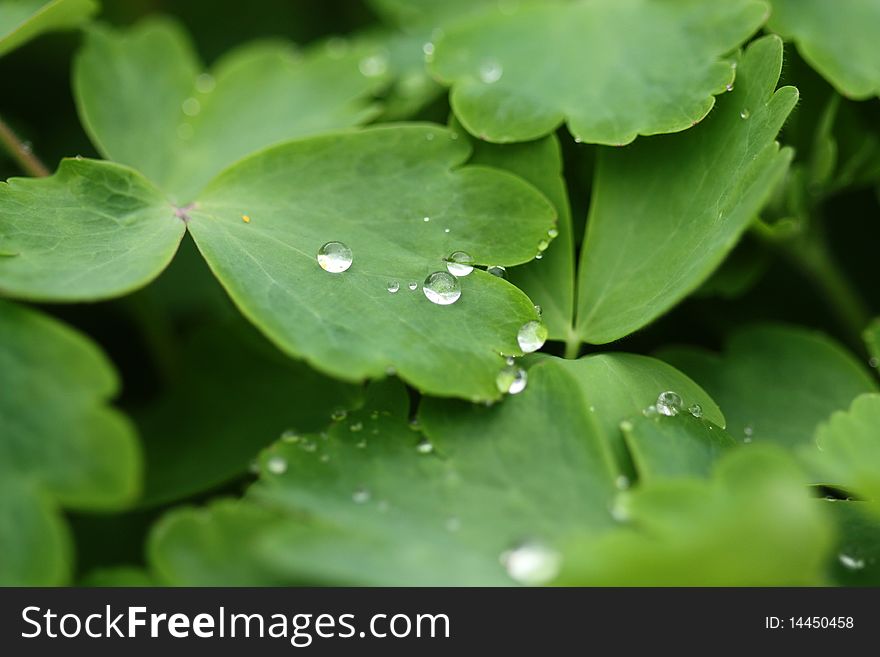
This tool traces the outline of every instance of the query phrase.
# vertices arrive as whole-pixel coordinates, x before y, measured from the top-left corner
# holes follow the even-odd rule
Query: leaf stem
[[[581,343],[580,339],[573,328],[569,329],[569,333],[565,341],[564,358],[569,359],[576,359],[580,353]]]
[[[51,174],[48,169],[37,156],[35,156],[28,145],[20,140],[13,130],[0,117],[0,144],[16,162],[22,171],[28,175],[34,177],[45,177]]]

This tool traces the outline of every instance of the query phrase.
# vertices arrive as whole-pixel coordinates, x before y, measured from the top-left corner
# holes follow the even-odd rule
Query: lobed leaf
[[[733,81],[734,71],[722,57],[742,43],[763,23],[769,10],[763,2],[749,0],[709,3],[698,0],[655,2],[648,0],[596,0],[589,2],[529,2],[478,15],[451,25],[437,42],[432,68],[440,80],[451,86],[451,105],[468,131],[492,142],[522,141],[541,137],[556,129],[564,120],[575,138],[584,142],[619,145],[631,142],[636,136],[683,131],[707,115],[717,94]]]
[[[99,6],[97,0],[4,0],[0,5],[0,56],[4,55],[43,33],[76,27],[81,24],[97,11]]]
[[[701,349],[684,347],[663,349],[657,355],[685,372],[706,389],[723,409],[728,420],[728,432],[738,439],[759,442],[773,442],[788,447],[811,443],[817,426],[833,412],[847,408],[857,395],[878,391],[877,385],[862,365],[834,341],[817,332],[783,325],[763,324],[740,329],[729,336],[724,352],[719,355]]]
[[[878,40],[880,21],[880,4],[874,0],[839,0],[833,3],[822,0],[770,0],[773,9],[767,26],[785,38],[794,41],[801,56],[844,96],[861,100],[880,95],[880,44]]]
[[[746,51],[739,66],[735,89],[719,100],[717,109],[702,123],[683,134],[646,139],[620,150],[605,149],[599,153],[589,218],[581,254],[578,287],[577,333],[588,343],[603,344],[625,336],[651,322],[697,288],[725,258],[757,214],[788,167],[792,153],[773,142],[775,137],[797,100],[797,91],[789,86],[774,92],[782,64],[782,42],[772,35],[756,41]]]

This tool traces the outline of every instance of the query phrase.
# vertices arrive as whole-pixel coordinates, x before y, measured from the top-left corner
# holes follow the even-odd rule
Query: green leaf
[[[574,252],[571,214],[565,182],[562,173],[562,156],[558,138],[553,134],[539,140],[514,144],[499,145],[472,139],[474,151],[470,162],[507,170],[535,186],[553,203],[557,214],[556,237],[552,239],[548,234],[549,249],[542,253],[542,258],[508,271],[509,279],[543,309],[542,321],[547,325],[550,340],[567,340],[571,335],[574,312]],[[453,130],[460,124],[453,122]]]
[[[841,586],[880,586],[880,517],[876,503],[872,505],[862,502],[853,502],[837,500],[823,500],[822,504],[827,508],[827,514],[835,520],[837,539],[836,548],[830,558],[829,570],[834,583]]]
[[[704,122],[684,134],[641,140],[625,149],[600,151],[579,275],[577,329],[583,340],[600,345],[621,338],[653,321],[698,287],[730,252],[783,175],[793,154],[772,141],[797,100],[797,91],[790,86],[774,91],[782,63],[782,42],[773,36],[758,40],[748,48],[740,64],[735,89],[719,100],[717,108]]]
[[[376,114],[369,97],[386,83],[383,62],[365,62],[355,49],[340,52],[320,45],[301,54],[286,42],[259,42],[244,46],[226,55],[205,74],[186,34],[177,24],[165,19],[149,19],[124,32],[100,26],[90,30],[85,46],[77,57],[74,73],[74,86],[82,122],[101,153],[109,159],[136,167],[181,204],[190,202],[212,177],[230,164],[259,149],[291,139],[360,124]]]
[[[715,424],[694,416],[686,409],[675,416],[657,415],[653,417],[638,416],[620,423],[626,445],[631,455],[639,483],[652,483],[658,479],[709,475],[716,461],[730,448],[736,445],[736,440]]]
[[[319,375],[301,363],[282,356],[245,325],[243,332],[236,323],[228,322],[196,330],[180,347],[181,361],[176,364],[177,377],[156,402],[133,414],[143,438],[145,453],[145,490],[140,505],[153,506],[209,489],[245,473],[255,454],[276,440],[284,431],[288,434],[317,431],[329,423],[333,410],[355,406],[359,395],[356,388]]]
[[[116,566],[96,569],[90,572],[78,582],[79,587],[148,587],[156,586],[151,576],[140,567],[128,566]]]
[[[785,38],[795,41],[800,55],[842,94],[855,99],[864,99],[880,95],[880,13],[880,4],[873,0],[847,0],[836,2],[824,0],[771,0],[772,12],[767,26]]]
[[[805,447],[801,453],[822,477],[821,483],[842,488],[869,500],[880,503],[880,394],[865,394],[856,398],[847,411],[835,411],[829,419],[817,428],[814,446]]]
[[[517,329],[537,316],[530,300],[509,283],[479,270],[459,280],[462,299],[447,307],[428,302],[421,289],[410,291],[408,283],[421,284],[430,273],[446,269],[445,259],[457,249],[471,254],[479,265],[515,265],[529,261],[553,224],[554,209],[540,194],[514,176],[484,167],[460,166],[470,154],[467,144],[448,131],[423,124],[370,129],[303,140],[266,150],[237,164],[214,181],[191,212],[188,227],[204,257],[243,313],[287,353],[305,358],[315,368],[345,380],[382,377],[390,367],[425,393],[483,399],[498,398],[495,377],[504,364],[498,353],[518,355]],[[341,241],[353,250],[352,268],[338,275],[323,271],[316,262],[316,251],[328,241]],[[393,295],[386,288],[391,281],[400,285]],[[497,240],[498,230],[505,230],[505,240]]]
[[[6,0],[0,3],[0,57],[45,32],[72,28],[78,26],[96,12],[99,6],[95,0]]]
[[[728,420],[727,430],[738,439],[773,442],[789,447],[811,443],[817,426],[834,411],[846,409],[855,397],[863,393],[877,391],[877,385],[861,364],[835,342],[819,333],[800,328],[766,324],[739,329],[728,338],[724,352],[720,355],[696,348],[666,348],[657,355],[685,372],[706,389],[719,404]]]
[[[115,372],[95,345],[81,335],[46,316],[0,300],[0,420],[0,541],[4,547],[4,559],[0,560],[0,582],[22,584],[62,584],[70,574],[70,542],[57,505],[75,509],[98,510],[115,509],[132,502],[140,487],[140,454],[135,434],[126,417],[106,405],[117,389]]]
[[[471,133],[494,142],[524,141],[548,134],[565,121],[574,137],[585,142],[618,145],[628,143],[638,135],[677,132],[688,128],[708,114],[718,93],[733,81],[734,71],[721,57],[747,39],[766,20],[767,4],[752,0],[735,0],[713,4],[696,0],[669,3],[647,0],[595,0],[591,2],[528,2],[516,8],[505,7],[450,26],[437,42],[432,71],[452,88],[450,101],[457,116]]]
[[[64,159],[55,175],[39,179],[14,178],[0,185],[0,261],[0,293],[21,298],[56,301],[91,300],[123,294],[147,283],[161,272],[172,258],[185,231],[184,224],[158,190],[138,173],[124,166],[93,160]]]
[[[782,453],[765,448],[735,450],[718,463],[712,480],[670,480],[658,482],[622,495],[616,507],[618,516],[627,520],[627,527],[596,538],[584,539],[570,546],[558,584],[587,586],[799,586],[824,584],[825,559],[832,546],[833,536],[828,519],[802,485],[803,475]]]

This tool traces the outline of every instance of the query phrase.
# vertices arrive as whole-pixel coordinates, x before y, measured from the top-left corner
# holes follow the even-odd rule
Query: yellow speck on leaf
[[[248,215],[241,215],[242,221],[245,223],[250,223],[251,219]]]

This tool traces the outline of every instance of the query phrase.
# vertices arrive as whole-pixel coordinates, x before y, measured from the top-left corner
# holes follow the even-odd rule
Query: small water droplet
[[[341,242],[335,241],[331,241],[322,245],[317,254],[317,260],[322,269],[331,273],[340,273],[349,269],[353,261],[352,252],[350,248]]]
[[[493,84],[500,80],[503,74],[503,67],[499,61],[492,59],[486,61],[480,66],[479,75],[481,81],[486,84]]]
[[[430,217],[428,216],[424,216],[423,218],[423,222],[428,223],[426,222],[430,222]]]
[[[517,336],[517,341],[521,350],[525,353],[531,353],[536,351],[543,346],[548,336],[548,329],[541,321],[531,320],[520,327]]]
[[[292,443],[296,443],[300,440],[300,436],[294,429],[289,429],[282,432],[280,438],[283,442]]]
[[[512,366],[514,365],[516,361],[514,357],[512,356],[507,356],[505,360],[505,361],[508,366]]]
[[[367,503],[371,499],[371,495],[370,491],[365,488],[358,488],[353,492],[352,496],[352,500],[357,504],[363,504]]]
[[[751,443],[753,439],[754,429],[751,424],[747,424],[743,430],[744,437],[743,439],[744,443]]]
[[[728,83],[726,86],[726,91],[729,92],[733,91],[734,87],[733,83]]]
[[[447,234],[450,233],[451,229],[449,228],[445,228],[443,232]]]
[[[461,289],[460,284],[457,278],[448,272],[437,271],[427,276],[423,284],[423,292],[428,300],[437,305],[449,305],[454,303],[461,297]]]
[[[535,260],[540,260],[544,258],[543,253],[539,251],[535,256]]]
[[[871,357],[868,362],[869,366],[872,368],[877,369],[880,365],[880,358],[876,357]]]
[[[433,452],[433,446],[431,442],[423,438],[417,443],[416,448],[417,452],[421,454],[429,454]]]
[[[740,113],[741,120],[742,119],[748,119],[750,116],[750,111],[747,109],[743,109]]]
[[[199,114],[201,109],[201,104],[196,98],[190,97],[183,101],[182,106],[182,110],[184,114],[188,116],[193,117]]]
[[[344,409],[335,409],[331,414],[331,419],[338,422],[346,418],[348,412]]]
[[[615,485],[617,489],[622,490],[627,490],[630,486],[630,481],[628,477],[624,475],[619,475],[615,480]]]
[[[486,271],[491,275],[507,280],[507,271],[505,267],[498,265],[493,266],[489,266]]]
[[[400,285],[398,281],[389,281],[386,286],[388,292],[393,294],[399,291]]]
[[[652,404],[645,408],[642,413],[646,417],[656,417],[658,414],[657,407]]]
[[[552,228],[548,230],[548,235],[551,239],[555,239],[559,234],[559,232],[557,228]]]
[[[446,265],[448,272],[457,277],[463,277],[468,275],[474,270],[474,258],[467,253],[462,251],[455,251],[446,258]]]
[[[547,240],[540,240],[538,244],[538,250],[541,252],[545,251],[549,246],[549,241]]]
[[[695,403],[688,408],[689,413],[696,418],[701,418],[703,415],[703,409],[701,405],[697,403]]]
[[[496,377],[496,385],[499,392],[513,395],[521,392],[526,388],[528,379],[527,373],[523,368],[513,365],[507,365],[500,371]]]
[[[386,73],[388,66],[388,56],[382,53],[375,53],[362,59],[359,63],[359,69],[362,74],[367,77],[377,77]]]
[[[543,317],[543,310],[542,306],[538,304],[534,304],[534,308],[539,318]]]
[[[283,475],[287,470],[288,465],[285,458],[281,456],[276,455],[269,458],[266,463],[267,470],[271,473],[277,475]]]
[[[456,532],[460,530],[461,526],[461,520],[457,517],[453,516],[446,519],[445,528],[450,532]]]
[[[412,281],[407,286],[410,291],[414,291],[418,289],[418,283],[414,281]]]
[[[555,550],[541,543],[530,541],[521,544],[514,548],[503,552],[500,556],[500,561],[509,576],[515,581],[521,584],[534,586],[544,584],[556,577],[561,567],[561,555]]]
[[[206,73],[204,73],[197,76],[195,83],[196,89],[199,92],[204,94],[209,93],[214,89],[216,82],[213,76]]]
[[[350,431],[353,432],[358,432],[362,430],[363,428],[363,423],[361,422],[356,422],[350,425]]]
[[[860,570],[865,567],[865,563],[864,559],[858,558],[841,552],[838,556],[838,560],[843,566],[849,570]]]
[[[655,404],[657,412],[665,416],[675,416],[681,411],[683,404],[682,397],[673,391],[664,391],[659,395]]]
[[[430,42],[425,42],[422,46],[422,51],[424,55],[426,61],[431,62],[433,59],[435,48],[434,43]]]
[[[434,138],[434,134],[432,133],[428,133],[426,136],[426,140],[428,141],[432,141]]]

